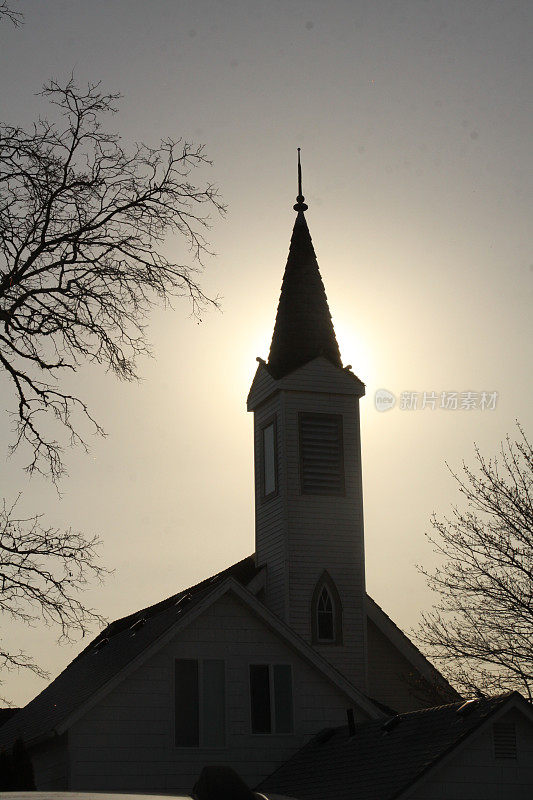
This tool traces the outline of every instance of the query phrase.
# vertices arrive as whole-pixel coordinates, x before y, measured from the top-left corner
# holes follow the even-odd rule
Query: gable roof
[[[176,632],[178,628],[187,624],[226,591],[230,590],[272,629],[309,661],[371,717],[383,716],[383,712],[370,700],[249,592],[244,587],[258,583],[262,569],[256,566],[252,555],[221,572],[160,602],[111,623],[75,658],[57,678],[0,729],[0,747],[18,737],[23,738],[26,744],[34,744],[54,734],[62,733],[96,701],[120,682],[127,672],[137,667]]]
[[[356,725],[354,735],[349,737],[347,727],[324,730],[259,785],[259,791],[293,794],[302,800],[392,800],[401,796],[490,719],[498,716],[511,706],[517,705],[531,717],[531,711],[525,700],[516,691],[497,697],[458,702],[443,706],[397,715],[386,722],[375,720]]]
[[[261,571],[255,565],[253,556],[249,556],[219,573],[160,602],[110,623],[46,688],[0,728],[0,745],[20,736],[28,743],[38,740],[57,730],[64,721],[150,646],[175,625],[180,618],[191,611],[217,586],[230,576],[245,586]]]
[[[247,399],[247,411],[254,411],[274,394],[280,392],[289,391],[316,391],[360,397],[365,395],[365,385],[351,370],[351,365],[341,369],[322,356],[317,357],[280,378],[276,380],[271,373],[267,364],[262,359],[256,358],[259,363]]]
[[[294,226],[281,291],[268,362],[268,368],[274,378],[278,379],[306,363],[321,355],[342,369],[342,363],[324,288],[310,234],[303,211],[299,209]]]

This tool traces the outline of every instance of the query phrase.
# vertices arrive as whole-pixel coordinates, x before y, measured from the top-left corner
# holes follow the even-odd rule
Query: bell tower
[[[302,193],[300,154],[298,149],[298,191],[295,220],[268,361],[260,360],[246,404],[254,416],[256,563],[267,568],[265,603],[361,690],[366,690],[366,625],[364,551],[359,402],[365,391],[364,384],[342,363],[325,292],[304,212],[308,209]]]

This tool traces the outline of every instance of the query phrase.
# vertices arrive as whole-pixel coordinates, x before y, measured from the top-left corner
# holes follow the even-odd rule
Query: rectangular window
[[[300,461],[301,494],[336,495],[341,495],[345,494],[342,415],[335,415],[319,413],[299,413]]]
[[[290,665],[274,665],[273,669],[274,681],[275,715],[275,727],[276,733],[291,733],[293,729],[293,712],[292,689],[292,677]]]
[[[199,746],[199,688],[198,661],[190,659],[180,659],[175,661],[175,742],[177,746],[194,747]]]
[[[177,659],[175,663],[175,745],[182,747],[221,747],[225,745],[225,664],[223,660],[209,659],[199,661],[195,659]]]
[[[250,685],[251,707],[252,733],[271,733],[271,728],[270,683],[269,676],[269,665],[250,665]]]
[[[261,495],[263,500],[275,495],[277,491],[277,455],[276,428],[275,417],[261,429]]]
[[[202,742],[204,746],[211,747],[225,746],[225,664],[223,660],[203,660],[203,687]]]
[[[250,693],[252,733],[266,734],[273,733],[285,734],[293,731],[292,673],[290,665],[255,664],[250,666]]]

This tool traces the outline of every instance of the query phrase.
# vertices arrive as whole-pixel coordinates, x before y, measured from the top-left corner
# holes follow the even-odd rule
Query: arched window
[[[342,644],[342,607],[339,594],[333,581],[325,570],[314,589],[311,607],[312,621],[312,642],[316,644]]]
[[[329,592],[326,586],[323,586],[318,599],[317,608],[317,637],[319,641],[333,641],[335,637],[334,613],[332,600]]]

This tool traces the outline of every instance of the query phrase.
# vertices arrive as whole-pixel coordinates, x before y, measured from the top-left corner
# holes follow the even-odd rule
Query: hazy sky
[[[447,513],[457,494],[444,462],[458,469],[463,458],[471,461],[474,441],[492,455],[517,416],[531,432],[531,309],[533,258],[531,251],[531,112],[533,8],[530,0],[334,0],[330,2],[223,0],[21,0],[25,27],[0,26],[0,119],[27,125],[46,109],[35,93],[47,78],[75,75],[80,82],[101,80],[104,88],[124,94],[119,113],[109,122],[128,142],[181,136],[204,143],[214,166],[201,177],[217,181],[230,211],[225,221],[215,220],[210,235],[217,257],[206,260],[205,290],[223,297],[223,313],[208,313],[200,326],[190,319],[186,302],[153,315],[150,332],[155,358],[140,365],[143,382],[127,386],[91,368],[79,372],[77,388],[109,435],[91,442],[91,456],[68,452],[69,478],[62,484],[62,499],[43,480],[25,478],[21,458],[0,461],[0,492],[11,500],[22,490],[21,510],[45,513],[48,523],[101,535],[104,560],[116,572],[85,598],[111,620],[163,598],[254,552],[252,419],[244,406],[258,356],[267,357],[294,216],[297,146],[301,146],[308,219],[343,358],[368,387],[362,406],[363,471],[368,592],[407,631],[432,601],[414,563],[433,563],[426,537],[432,512]],[[375,410],[374,394],[380,387],[393,392],[437,392],[499,392],[493,410]],[[7,629],[7,642],[28,648],[54,676],[81,647],[57,648],[52,631]],[[2,692],[20,705],[45,685],[28,675],[9,675]],[[13,408],[10,385],[0,376],[0,409]],[[6,413],[0,417],[0,440],[5,453],[11,435]],[[183,243],[169,242],[179,259]]]

